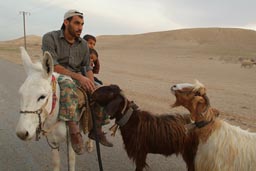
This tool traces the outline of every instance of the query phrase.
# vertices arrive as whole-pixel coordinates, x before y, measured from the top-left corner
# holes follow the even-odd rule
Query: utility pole
[[[24,45],[25,49],[27,49],[26,44],[26,28],[25,17],[26,15],[30,15],[30,13],[29,12],[21,11],[20,10],[20,14],[24,15],[23,16],[23,20],[24,34]]]

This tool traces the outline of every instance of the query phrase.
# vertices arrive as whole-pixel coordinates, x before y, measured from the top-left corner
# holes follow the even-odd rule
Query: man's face
[[[81,34],[83,28],[84,22],[83,18],[82,18],[78,16],[73,16],[71,20],[69,21],[70,20],[65,20],[64,23],[66,24],[66,28],[68,32],[71,36],[75,38],[79,38]]]
[[[88,47],[92,49],[94,49],[94,48],[96,44],[96,42],[92,39],[90,39],[86,42],[88,43]]]

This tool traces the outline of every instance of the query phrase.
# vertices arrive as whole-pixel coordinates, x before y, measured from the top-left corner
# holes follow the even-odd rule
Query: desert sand
[[[256,32],[252,30],[237,29],[231,28],[199,28],[140,34],[136,35],[98,36],[97,41],[96,48],[98,52],[101,66],[100,74],[96,75],[99,78],[106,84],[117,84],[123,89],[127,97],[132,100],[142,109],[149,110],[156,114],[169,113],[188,113],[184,108],[171,108],[170,105],[174,103],[175,99],[170,92],[171,85],[178,83],[193,83],[196,78],[205,85],[212,106],[221,111],[221,117],[230,123],[252,131],[256,131],[256,66],[250,68],[241,68],[239,61],[240,58],[256,59]],[[18,47],[23,45],[23,39],[0,42],[0,58],[16,64],[21,64],[20,55]],[[42,55],[41,48],[41,36],[29,36],[27,45],[29,54],[33,57],[34,61],[39,60]],[[179,170],[184,170],[184,162],[183,165]]]

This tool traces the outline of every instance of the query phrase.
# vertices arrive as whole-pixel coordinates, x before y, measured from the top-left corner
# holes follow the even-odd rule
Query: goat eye
[[[45,95],[41,95],[38,99],[37,101],[39,101],[45,99],[46,96]]]

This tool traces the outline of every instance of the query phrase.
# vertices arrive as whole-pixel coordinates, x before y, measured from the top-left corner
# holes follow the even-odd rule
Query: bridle
[[[43,129],[42,128],[43,123],[42,122],[41,115],[45,109],[45,107],[48,103],[48,98],[45,103],[42,106],[42,107],[37,110],[33,111],[24,110],[23,112],[21,109],[20,114],[36,114],[38,116],[38,120],[39,124],[36,130],[36,141],[39,141],[41,132],[43,132],[43,134],[49,133],[50,132],[46,131]],[[53,95],[52,96],[52,108],[50,112],[49,111],[48,115],[51,115],[55,107],[56,101],[57,100],[56,93],[56,79],[53,74],[52,76],[52,80],[51,82]],[[56,126],[55,124],[54,127]],[[51,128],[50,130],[52,130]]]
[[[39,122],[39,125],[36,130],[36,140],[37,142],[40,138],[40,134],[42,131],[42,122],[41,115],[45,106],[47,105],[48,101],[48,99],[47,99],[43,106],[39,109],[35,111],[26,111],[28,110],[22,111],[21,109],[20,114],[37,114]]]

